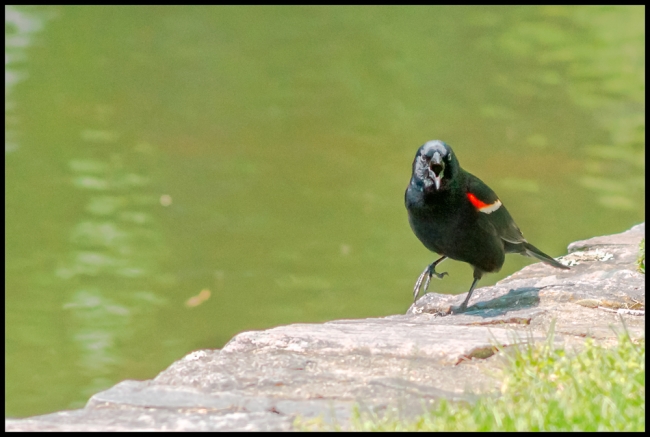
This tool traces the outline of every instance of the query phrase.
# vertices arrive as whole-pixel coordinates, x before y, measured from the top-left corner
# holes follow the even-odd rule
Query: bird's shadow
[[[538,306],[540,302],[539,291],[544,287],[522,287],[524,288],[512,289],[505,294],[491,299],[490,292],[480,297],[483,299],[489,299],[480,301],[473,305],[468,306],[465,312],[458,312],[459,307],[452,307],[452,313],[457,314],[469,314],[486,318],[498,317],[506,314],[509,312]]]

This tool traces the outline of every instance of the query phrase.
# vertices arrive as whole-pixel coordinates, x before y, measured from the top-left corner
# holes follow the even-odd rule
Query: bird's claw
[[[435,271],[435,267],[433,264],[426,267],[425,269],[418,278],[414,287],[413,297],[415,302],[421,290],[424,295],[427,290],[431,280],[432,276],[436,276],[437,278],[442,279],[445,275],[449,276],[448,272],[439,273]],[[424,285],[422,285],[424,281]]]
[[[454,314],[459,314],[465,312],[467,309],[467,305],[464,301],[462,304],[457,307],[452,307],[452,309],[451,313]]]
[[[448,272],[444,272],[440,273],[434,271],[433,273],[432,271],[432,275],[435,275],[437,278],[442,279],[445,275],[449,276]]]

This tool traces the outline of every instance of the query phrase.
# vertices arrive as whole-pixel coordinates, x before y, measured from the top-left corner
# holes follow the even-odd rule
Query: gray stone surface
[[[401,318],[344,320],[319,324],[297,324],[279,327],[263,331],[253,331],[239,334],[223,347],[223,352],[246,352],[289,351],[307,354],[359,354],[382,355],[403,357],[418,356],[444,364],[456,364],[465,359],[484,355],[492,349],[492,343],[503,345],[511,344],[517,340],[508,330],[499,327],[467,326],[462,327],[439,324],[424,327],[427,321],[414,322],[412,317]],[[545,335],[535,335],[536,339],[543,340]]]
[[[500,386],[494,371],[503,357],[495,353],[494,345],[507,346],[524,341],[543,341],[553,320],[556,324],[556,343],[579,347],[587,335],[605,342],[613,342],[624,323],[632,336],[644,336],[645,277],[636,271],[638,245],[645,232],[643,223],[623,233],[572,243],[561,261],[573,267],[569,272],[559,271],[542,264],[531,265],[491,287],[477,288],[466,313],[453,312],[465,297],[429,293],[420,298],[404,315],[358,320],[340,320],[319,324],[297,324],[238,334],[222,350],[203,350],[190,353],[150,381],[124,381],[92,397],[85,408],[23,419],[5,419],[6,431],[51,430],[98,431],[156,430],[281,431],[292,430],[295,417],[306,419],[320,417],[326,422],[344,425],[349,421],[354,406],[380,413],[389,411],[407,418],[419,413],[438,398],[472,401],[480,394],[493,393]]]

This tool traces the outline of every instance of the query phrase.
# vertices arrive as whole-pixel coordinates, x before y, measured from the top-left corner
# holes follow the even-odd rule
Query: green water
[[[644,7],[6,7],[5,162],[5,305],[5,416],[19,417],[84,406],[89,396],[124,379],[149,379],[192,350],[221,347],[238,332],[283,324],[403,314],[411,303],[412,287],[421,270],[434,259],[409,230],[403,198],[416,148],[430,138],[451,143],[463,167],[479,176],[497,192],[530,242],[554,257],[564,254],[569,242],[624,230],[644,220],[645,64]],[[450,294],[468,291],[472,268],[455,261],[444,264],[450,275],[429,289]],[[534,260],[511,255],[499,274],[487,275],[479,285],[492,284]]]

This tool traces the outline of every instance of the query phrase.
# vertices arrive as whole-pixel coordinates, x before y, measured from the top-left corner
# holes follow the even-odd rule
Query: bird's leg
[[[413,293],[414,299],[414,303],[417,298],[420,292],[420,288],[424,280],[424,285],[422,288],[423,295],[428,288],[431,278],[434,275],[441,279],[448,274],[447,272],[439,273],[435,271],[436,266],[447,258],[446,256],[443,256],[437,260],[426,267],[417,280],[415,284]]]
[[[474,280],[464,301],[459,307],[460,311],[465,311],[474,289],[477,283],[481,278],[483,273],[479,271],[475,270],[474,273]]]

